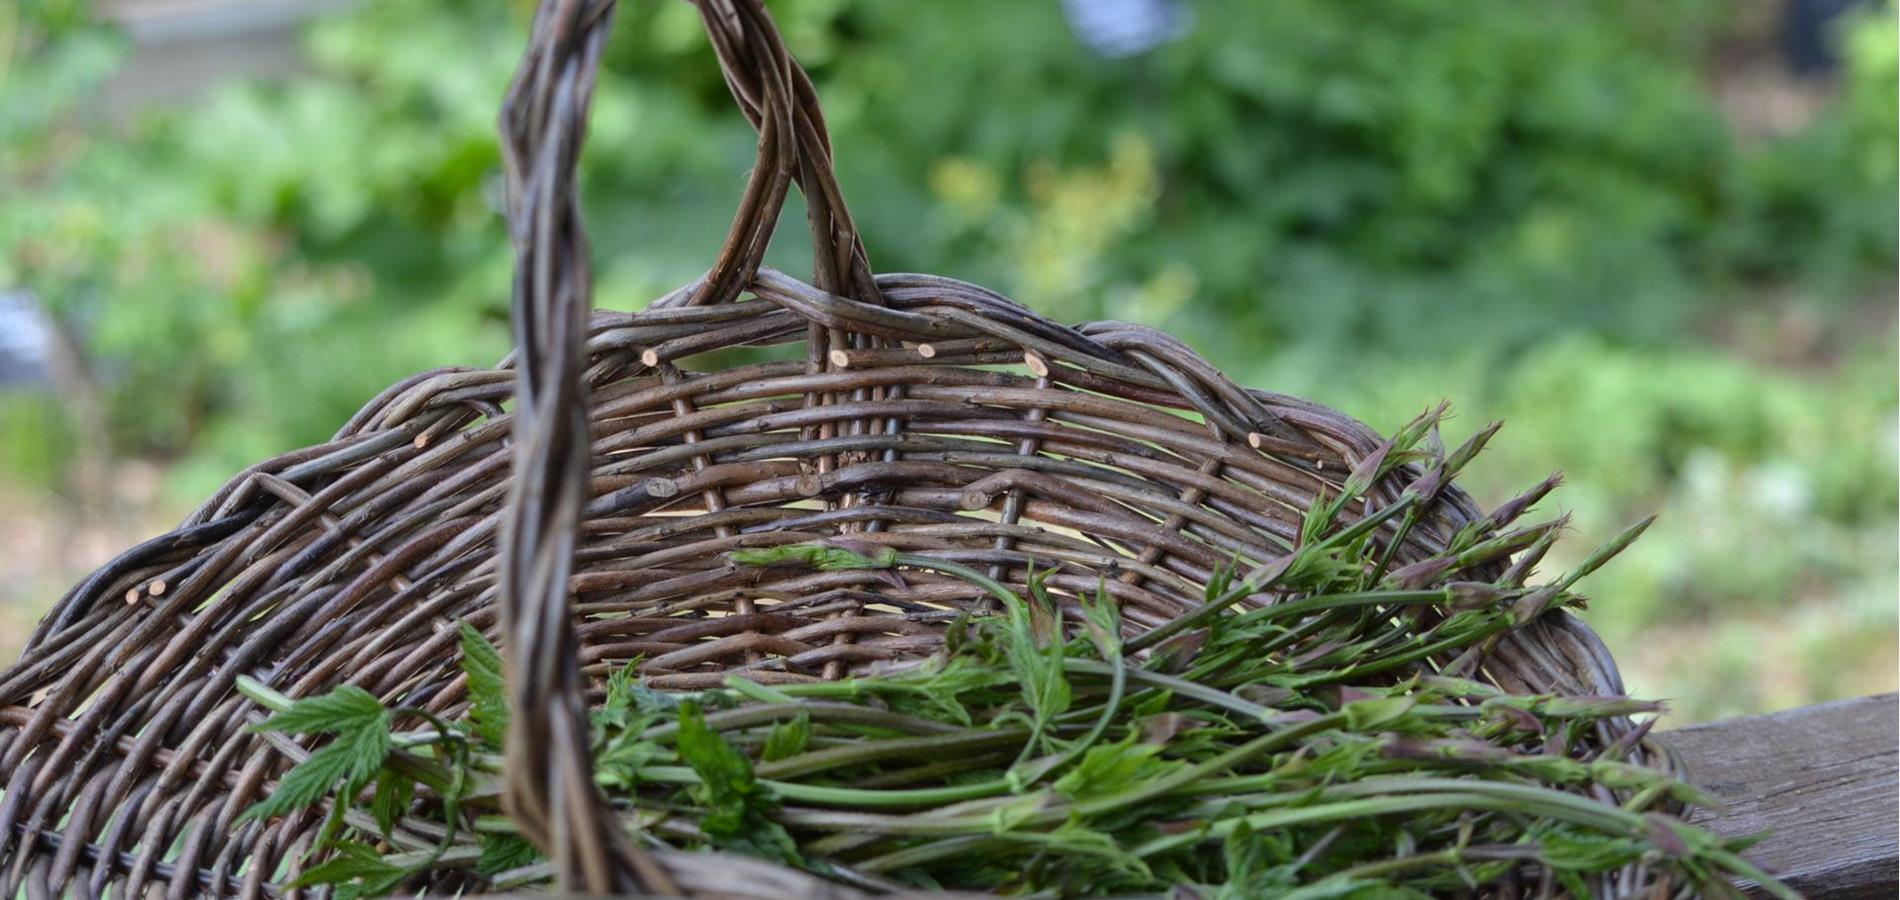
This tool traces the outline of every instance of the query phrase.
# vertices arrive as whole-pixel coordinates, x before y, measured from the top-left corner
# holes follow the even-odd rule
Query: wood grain
[[[1900,864],[1900,709],[1900,699],[1890,693],[1687,727],[1663,734],[1659,739],[1682,756],[1690,780],[1728,805],[1724,812],[1701,812],[1691,819],[1730,837],[1769,831],[1771,835],[1745,855],[1815,900],[1854,900],[1897,896],[1896,866]]]

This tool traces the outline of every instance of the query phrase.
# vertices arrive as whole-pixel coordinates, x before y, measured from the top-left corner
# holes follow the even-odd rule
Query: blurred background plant
[[[1468,487],[1489,503],[1561,467],[1581,548],[1651,511],[1663,518],[1626,560],[1594,579],[1592,615],[1640,693],[1669,698],[1688,719],[1751,711],[1895,687],[1896,509],[1896,27],[1890,4],[1696,0],[1151,2],[776,0],[771,7],[825,97],[847,189],[879,269],[939,272],[986,283],[1060,318],[1124,318],[1174,329],[1247,383],[1312,397],[1388,429],[1443,397],[1457,404],[1459,431],[1508,420]],[[218,0],[0,0],[0,521],[0,659],[66,582],[179,513],[249,461],[324,439],[377,389],[419,368],[490,363],[507,349],[508,250],[497,207],[495,110],[526,33],[527,0],[230,1]],[[701,272],[720,240],[752,149],[686,3],[624,0],[606,62],[584,171],[601,306],[630,309]],[[1113,6],[1157,12],[1154,40],[1102,42]],[[1840,7],[1811,42],[1796,24],[1814,6]],[[802,228],[790,228],[773,261],[798,270]],[[163,56],[187,20],[189,68]]]

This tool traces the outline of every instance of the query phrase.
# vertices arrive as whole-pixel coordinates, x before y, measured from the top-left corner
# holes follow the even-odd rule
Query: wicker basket
[[[387,700],[454,716],[466,706],[454,623],[474,622],[507,646],[516,716],[507,749],[509,811],[573,889],[780,897],[853,893],[762,862],[640,851],[619,835],[590,777],[584,707],[603,672],[637,656],[651,686],[689,690],[738,674],[764,682],[833,679],[933,653],[953,616],[986,608],[971,585],[918,572],[895,584],[876,573],[735,568],[723,551],[842,537],[973,564],[1020,585],[1030,561],[1118,572],[1110,586],[1131,634],[1159,626],[1199,607],[1204,583],[1219,564],[1267,565],[1290,551],[1305,509],[1382,443],[1367,427],[1337,412],[1285,396],[1240,388],[1175,338],[1121,322],[1060,326],[989,290],[936,275],[873,275],[840,193],[814,91],[757,0],[698,0],[733,94],[759,134],[758,159],[729,238],[707,276],[636,313],[588,312],[589,270],[573,180],[610,1],[546,0],[503,114],[514,246],[517,355],[495,368],[426,371],[388,388],[328,441],[246,469],[175,529],[115,558],[59,601],[0,683],[0,895],[280,894],[271,880],[311,847],[320,816],[233,823],[306,749],[293,739],[246,730],[264,714],[232,688],[242,674],[299,697],[351,682]],[[1615,663],[1587,627],[1556,610],[1503,640],[1478,674],[1510,691],[1620,693]],[[806,195],[817,260],[811,284],[759,265],[790,185]],[[1443,485],[1395,558],[1421,560],[1481,514],[1463,492]],[[712,349],[803,344],[803,358],[697,372],[686,361]],[[1409,467],[1375,488],[1388,500],[1425,472]],[[1057,591],[1094,590],[1096,576],[1056,572]],[[1626,737],[1616,720],[1598,739]]]

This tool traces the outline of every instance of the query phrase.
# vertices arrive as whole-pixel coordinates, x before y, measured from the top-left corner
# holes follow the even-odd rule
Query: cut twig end
[[[1032,351],[1026,351],[1024,355],[1024,363],[1030,372],[1039,378],[1047,378],[1050,373],[1050,367],[1047,361],[1038,354]]]
[[[934,358],[937,354],[937,349],[931,343],[920,343],[915,348],[917,353],[922,357],[928,359]]]

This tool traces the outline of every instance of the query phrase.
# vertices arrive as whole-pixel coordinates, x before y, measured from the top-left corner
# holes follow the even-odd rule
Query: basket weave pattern
[[[1059,595],[1094,592],[1102,572],[1132,637],[1196,609],[1217,566],[1268,566],[1294,547],[1305,511],[1383,442],[1360,422],[1309,402],[1238,386],[1175,338],[1122,322],[1061,326],[985,288],[932,275],[873,275],[841,197],[816,96],[756,0],[702,0],[699,5],[735,97],[760,134],[759,155],[730,237],[707,276],[635,313],[593,312],[574,172],[610,3],[549,0],[503,114],[515,248],[518,354],[497,367],[418,373],[372,400],[328,442],[262,462],[239,474],[173,531],[124,552],[59,601],[0,684],[0,895],[214,893],[274,896],[312,845],[318,814],[233,824],[308,748],[283,735],[247,732],[264,714],[232,689],[245,674],[296,698],[353,683],[388,701],[459,716],[467,700],[456,654],[457,621],[484,629],[507,648],[516,716],[508,742],[508,810],[574,888],[697,893],[751,865],[760,897],[815,890],[808,877],[761,864],[637,850],[619,832],[590,779],[585,708],[606,673],[632,659],[653,688],[704,689],[736,674],[767,683],[857,676],[931,655],[955,617],[989,608],[972,584],[923,572],[814,571],[735,567],[721,555],[733,549],[844,539],[951,559],[1020,585],[1034,565]],[[1620,693],[1614,662],[1586,626],[1556,610],[1501,642],[1478,675],[1513,691]],[[810,283],[758,265],[791,186],[806,194],[818,260]],[[1426,558],[1481,513],[1464,493],[1446,484],[1395,555],[1398,563]],[[692,359],[710,350],[802,346],[799,357],[701,372]],[[1387,502],[1428,472],[1408,466],[1374,489]]]

